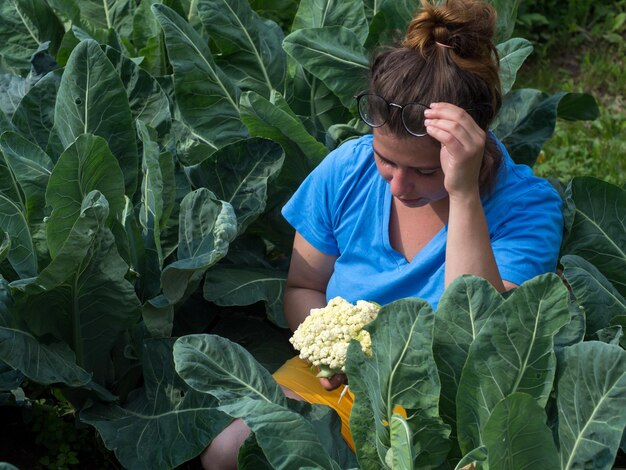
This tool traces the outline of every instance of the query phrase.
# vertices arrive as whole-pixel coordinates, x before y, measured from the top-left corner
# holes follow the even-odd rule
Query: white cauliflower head
[[[378,304],[361,300],[357,301],[355,305],[340,297],[334,297],[324,308],[312,309],[309,315],[296,330],[290,340],[295,349],[300,352],[299,357],[318,367],[323,371],[317,376],[328,377],[337,372],[344,372],[347,349],[349,344],[352,339],[359,341],[364,354],[371,355],[371,339],[368,332],[363,330],[364,326],[375,319],[380,309]]]

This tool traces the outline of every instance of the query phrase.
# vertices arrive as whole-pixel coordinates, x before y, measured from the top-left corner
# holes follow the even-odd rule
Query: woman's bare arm
[[[480,198],[479,175],[485,146],[486,134],[476,123],[467,112],[456,106],[446,103],[433,103],[430,109],[425,112],[428,133],[442,144],[440,155],[442,167],[445,175],[444,184],[449,195],[449,215],[446,254],[445,287],[449,286],[456,278],[464,274],[479,276],[489,281],[497,290],[502,292],[516,285],[502,279],[493,253],[485,215]]]
[[[305,240],[300,234],[296,232],[284,298],[284,310],[286,319],[290,328],[293,332],[307,316],[312,308],[320,308],[326,306],[326,288],[332,274],[336,257],[322,253]]]
[[[312,308],[320,308],[326,306],[326,289],[334,268],[336,257],[324,254],[307,242],[300,234],[296,232],[287,282],[284,298],[284,309],[287,322],[293,332],[309,314]],[[338,374],[328,379],[324,378],[320,379],[320,383],[326,390],[333,390],[346,382],[346,376],[342,374]]]
[[[458,277],[464,274],[470,274],[481,277],[487,280],[500,292],[516,287],[516,285],[501,278],[492,249],[486,219],[478,192],[473,196],[467,194],[462,198],[456,199],[450,198],[446,255],[445,288]]]

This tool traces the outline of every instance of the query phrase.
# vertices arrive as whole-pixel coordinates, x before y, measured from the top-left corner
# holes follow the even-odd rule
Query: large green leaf
[[[49,138],[54,122],[54,111],[57,94],[61,79],[61,70],[49,73],[40,79],[27,93],[20,101],[13,115],[12,122],[16,129],[32,142],[37,144],[40,148],[45,149],[48,143]]]
[[[173,351],[176,370],[180,377],[195,390],[215,396],[223,404],[229,401],[236,401],[243,397],[249,397],[255,400],[286,406],[287,400],[280,388],[268,371],[258,364],[250,354],[241,346],[217,335],[196,334],[181,337],[175,342]]]
[[[305,120],[308,131],[321,140],[329,127],[339,122],[346,122],[351,116],[347,109],[342,105],[338,97],[327,88],[323,82],[303,69],[301,65],[297,65],[293,73],[291,94],[289,96],[289,102],[294,111]],[[339,2],[324,0],[305,0],[299,3],[298,10],[293,22],[292,31],[305,28],[319,28],[333,26],[343,26],[353,31],[362,45],[366,40],[369,29],[362,0],[354,0]]]
[[[299,63],[309,73],[323,81],[326,86],[337,95],[346,108],[355,107],[354,95],[365,86],[369,69],[369,63],[367,53],[354,32],[342,26],[329,26],[331,27],[301,29],[293,32],[286,37],[283,43],[284,50]]]
[[[174,314],[174,306],[168,302],[166,298],[162,295],[158,295],[144,303],[142,307],[142,318],[146,328],[152,337],[158,338],[163,337],[172,337]]]
[[[280,182],[289,188],[295,190],[300,183],[324,157],[329,152],[326,147],[309,134],[300,120],[291,109],[283,97],[277,92],[272,92],[271,99],[267,100],[254,92],[248,92],[241,95],[241,118],[248,128],[252,135],[267,138],[279,143],[285,151],[285,159],[281,175]]]
[[[456,437],[456,398],[462,371],[465,364],[470,346],[493,311],[501,305],[503,298],[489,282],[480,278],[469,276],[461,276],[454,281],[444,292],[440,300],[435,318],[433,346],[434,358],[437,364],[441,384],[440,413],[442,417],[452,428],[452,436]]]
[[[237,458],[237,469],[242,470],[273,470],[274,468],[267,460],[262,450],[257,443],[255,435],[251,433],[239,450]]]
[[[258,443],[269,462],[276,468],[300,468],[307,465],[319,468],[337,468],[321,443],[310,423],[299,414],[287,408],[287,400],[280,388],[269,373],[242,347],[224,338],[214,335],[190,335],[179,338],[174,345],[174,358],[177,373],[194,389],[213,395],[220,401],[220,409],[235,418],[242,418],[255,434]]]
[[[280,405],[262,400],[255,399],[249,396],[244,396],[235,402],[223,405],[219,409],[234,417],[243,419],[247,425],[255,435],[257,441],[269,463],[276,469],[290,469],[311,467],[317,469],[330,469],[337,470],[341,468],[328,454],[326,450],[322,445],[313,427],[303,416]]]
[[[10,130],[14,130],[14,128],[7,116],[2,112],[0,112],[0,134],[6,131]]]
[[[1,152],[0,153],[0,193],[12,201],[16,203],[17,206],[23,210],[25,210],[25,203],[24,196],[21,191],[13,173],[7,164]],[[11,130],[5,132],[15,132]]]
[[[22,330],[5,327],[0,327],[0,360],[19,371],[35,383],[46,385],[62,383],[72,387],[81,387],[91,382],[91,374],[77,365],[74,354],[67,344],[60,342],[52,343],[47,345],[40,342],[31,334]]]
[[[114,29],[121,35],[126,37],[129,36],[132,30],[132,20],[136,5],[136,0],[80,0],[75,3],[80,10],[80,14],[81,24],[87,24],[92,25],[98,28],[107,30]]]
[[[13,314],[12,316],[13,301],[10,295],[7,281],[0,276],[0,331],[13,327]],[[0,360],[0,392],[9,391],[14,390],[20,386],[24,379],[24,375],[18,370],[6,363]],[[0,342],[0,350],[3,348]]]
[[[534,398],[524,393],[513,393],[497,403],[484,427],[483,439],[487,447],[489,468],[501,470],[516,470],[536,468],[549,469],[559,469],[559,458],[551,430],[545,423],[546,419],[545,409],[539,406]]]
[[[479,463],[484,463],[484,465],[480,465],[476,468],[481,468],[488,470],[486,463],[488,457],[487,452],[486,446],[481,446],[477,448],[472,450],[466,454],[460,459],[455,467],[455,470],[463,470],[474,469],[470,466],[467,465]]]
[[[621,316],[614,317],[611,321],[611,325],[618,325],[622,327],[622,331],[626,331],[626,315],[619,315]],[[622,348],[626,349],[626,335],[620,338],[620,344]],[[626,444],[626,441],[624,441],[624,444]],[[626,440],[626,434],[625,436],[624,440],[625,438]]]
[[[128,267],[118,254],[113,235],[106,225],[109,210],[107,201],[99,191],[93,191],[84,198],[80,211],[65,241],[52,261],[37,277],[12,283],[19,312],[31,331],[38,336],[50,335],[69,344],[75,353],[77,364],[93,374],[96,381],[101,384],[106,383],[112,376],[110,351],[121,333],[135,324],[139,316],[140,306],[132,284],[125,279]]]
[[[260,364],[272,374],[279,369],[286,361],[294,357],[294,351],[292,346],[289,342],[290,333],[288,329],[278,328],[267,320],[254,312],[247,314],[241,311],[235,311],[221,310],[219,320],[211,330],[211,334],[218,335],[243,346],[255,359]],[[210,270],[208,275],[214,270]]]
[[[4,160],[24,195],[24,205],[26,217],[30,223],[42,221],[44,215],[45,195],[46,188],[53,166],[52,160],[39,147],[15,132],[7,132],[0,136],[0,148],[4,156]]]
[[[461,450],[465,453],[483,444],[483,429],[496,404],[502,399],[515,392],[529,393],[540,405],[545,406],[551,390],[556,368],[556,360],[554,354],[554,337],[558,330],[570,320],[568,305],[568,291],[559,278],[553,274],[547,274],[529,280],[516,289],[490,316],[470,346],[466,364],[462,372],[457,394],[457,424],[458,438]]]
[[[401,414],[393,413],[389,424],[390,432],[390,448],[385,457],[385,461],[390,468],[395,469],[410,469],[414,467],[413,463],[415,459],[413,445],[413,434],[406,420]]]
[[[231,419],[216,409],[217,401],[210,395],[198,392],[186,385],[175,372],[172,357],[172,344],[174,339],[146,340],[142,352],[142,362],[144,387],[134,392],[126,405],[96,405],[80,413],[81,420],[95,427],[108,448],[114,451],[121,464],[126,468],[153,470],[175,468],[199,454],[208,444],[228,423]]]
[[[372,15],[366,45],[370,50],[384,44],[396,44],[404,38],[408,25],[415,13],[420,7],[420,0],[374,0],[371,6],[372,0],[365,0],[366,10],[370,10]]]
[[[490,3],[493,5],[497,12],[497,18],[495,39],[496,43],[509,39],[515,28],[519,3],[519,0],[490,0]]]
[[[586,330],[591,334],[610,325],[612,318],[621,315],[626,315],[626,300],[602,274],[597,268],[580,256],[572,255],[567,255],[560,259],[564,269],[563,274],[580,304],[584,307],[586,319]]]
[[[166,205],[164,200],[164,211],[166,207],[168,215],[167,219],[163,218],[161,230],[161,240],[163,253],[166,258],[175,253],[179,244],[179,235],[180,205],[187,194],[193,190],[184,172],[184,169],[179,165],[175,165],[173,159],[168,162],[171,166],[167,166],[162,156],[160,159],[162,171],[162,176],[170,175],[163,179],[168,191],[172,190],[173,200]]]
[[[164,3],[160,0],[141,0],[135,12],[133,19],[133,26],[132,41],[137,50],[137,55],[142,58],[141,67],[155,77],[166,75],[169,64],[165,50],[165,39],[161,32],[161,28],[151,10],[152,3]]]
[[[533,52],[533,47],[531,42],[522,38],[512,38],[503,43],[497,45],[497,49],[499,57],[500,68],[499,73],[500,77],[502,94],[505,95],[510,91],[515,82],[518,71],[526,59]]]
[[[37,259],[30,230],[24,213],[24,209],[13,201],[1,194],[0,195],[0,225],[5,233],[9,235],[11,239],[11,244],[7,257],[12,267],[20,277],[29,277],[36,276],[37,272]]]
[[[364,44],[369,32],[369,27],[363,3],[363,0],[353,0],[338,2],[331,0],[302,0],[299,3],[297,12],[292,25],[292,31],[307,28],[317,28],[331,26],[343,26],[351,30],[355,33],[361,44]]]
[[[212,192],[204,188],[186,194],[180,206],[179,236],[179,243],[177,253],[177,260],[170,264],[163,270],[161,281],[163,292],[170,302],[174,303],[182,299],[192,287],[196,287],[205,271],[226,255],[229,244],[235,237],[237,232],[237,222],[233,208],[229,203],[218,200]]]
[[[10,73],[0,74],[0,115],[9,120],[11,120],[21,100],[36,83],[39,80],[48,73],[58,68],[57,64],[51,56],[47,53],[49,43],[47,42],[40,46],[32,56],[31,61],[31,67],[29,73],[25,76]]]
[[[11,464],[6,462],[0,462],[0,470],[19,470],[18,468]]]
[[[171,124],[170,101],[157,80],[131,60],[112,47],[106,46],[105,51],[107,57],[115,67],[125,85],[133,121],[140,120],[148,126],[156,129],[161,134],[168,133]]]
[[[563,358],[559,357],[559,378],[557,386],[557,397],[559,420],[558,429],[562,469],[588,468],[609,468],[613,465],[626,423],[626,352],[621,347],[593,341],[578,344],[564,349]]]
[[[0,263],[6,259],[8,255],[11,245],[11,239],[8,233],[4,232],[0,227]]]
[[[570,320],[557,334],[554,339],[555,349],[559,349],[564,347],[573,345],[583,341],[586,333],[586,328],[585,324],[586,320],[585,315],[585,309],[572,297],[568,305],[570,314]]]
[[[198,4],[197,0],[164,0],[160,2],[166,5],[175,11],[180,16],[184,19],[197,30],[201,30],[202,28],[198,13]]]
[[[566,189],[566,198],[574,202],[575,210],[574,220],[568,236],[562,247],[562,254],[572,254],[581,256],[595,266],[613,285],[623,297],[626,297],[626,232],[624,228],[626,224],[626,190],[592,177],[577,177],[572,180]]]
[[[296,64],[290,92],[289,103],[294,112],[296,112],[308,131],[319,140],[325,139],[327,146],[329,139],[327,132],[332,126],[349,121],[352,117],[350,111],[344,107],[339,98],[319,79],[304,70],[302,66]]]
[[[53,209],[47,223],[46,229],[48,245],[52,258],[56,255],[63,245],[71,230],[74,223],[82,211],[81,206],[86,195],[93,190],[99,190],[107,200],[110,216],[121,219],[121,215],[125,205],[124,196],[124,176],[116,159],[103,138],[89,134],[82,134],[75,140],[61,156],[51,174],[45,195],[47,205]]]
[[[199,163],[207,158],[217,150],[216,146],[196,133],[188,126],[181,121],[173,120],[169,138],[164,144],[177,158],[183,165],[191,166]]]
[[[198,0],[198,11],[201,21],[220,50],[218,58],[219,64],[226,74],[242,89],[255,91],[268,98],[272,89],[283,90],[287,71],[286,56],[281,46],[284,35],[280,27],[272,21],[260,17],[250,6],[247,0]]]
[[[149,40],[160,34],[161,30],[158,22],[151,10],[152,3],[165,3],[161,0],[140,0],[133,16],[133,27],[132,38],[134,45],[138,48],[144,47]]]
[[[284,27],[283,29],[287,29],[292,21],[298,6],[298,0],[273,0],[269,2],[266,0],[250,0],[250,6],[262,16],[273,20]]]
[[[419,468],[435,467],[442,463],[449,449],[449,427],[440,420],[438,408],[440,385],[432,350],[434,315],[428,303],[420,299],[403,299],[384,306],[374,321],[365,327],[371,334],[373,356],[369,357],[363,353],[358,342],[352,342],[348,349],[346,368],[351,390],[355,397],[350,419],[351,432],[356,446],[357,457],[360,465],[365,468],[380,468],[390,447],[390,433],[388,425],[396,407],[403,407],[406,411],[408,424],[414,436],[415,465]]]
[[[78,42],[89,40],[96,42],[104,47],[107,46],[111,47],[119,51],[125,51],[126,49],[119,33],[114,29],[103,29],[93,28],[91,24],[83,23],[82,28],[76,25],[72,25],[71,32]]]
[[[510,92],[504,97],[503,104],[492,126],[494,133],[505,145],[514,161],[532,166],[535,162],[543,145],[553,134],[557,117],[572,120],[593,120],[599,116],[599,110],[597,104],[592,96],[585,94],[560,92],[550,96],[538,90],[532,89],[518,89]]]
[[[270,140],[257,138],[249,138],[223,147],[201,163],[187,169],[190,180],[195,187],[204,187],[213,192],[218,198],[231,204],[237,216],[237,229],[239,234],[243,233],[246,229],[264,210],[266,205],[268,181],[280,172],[285,157],[284,152],[276,142]]]
[[[177,105],[184,120],[198,134],[214,146],[218,147],[245,137],[247,133],[239,117],[238,105],[240,90],[215,63],[213,56],[205,40],[185,21],[171,9],[163,5],[156,4],[151,7],[165,32],[168,55],[174,71],[176,99]]]
[[[117,72],[98,44],[91,39],[80,42],[72,52],[65,69],[58,92],[55,110],[55,128],[64,150],[70,146],[80,134],[88,133],[103,137],[108,143],[111,151],[118,161],[124,176],[126,194],[130,196],[134,193],[137,185],[138,163],[136,136],[132,121],[126,90]]]
[[[286,280],[286,271],[263,268],[222,267],[218,266],[206,273],[204,287],[204,298],[209,301],[221,306],[229,306],[250,305],[260,301],[264,302],[269,319],[281,327],[287,327],[283,311],[283,297]]]
[[[57,50],[64,32],[63,26],[45,0],[5,0],[0,5],[0,22],[2,26],[0,30],[0,56],[3,62],[14,68],[16,71],[28,69],[31,56],[40,45],[48,41],[51,43],[51,49],[53,53]]]
[[[150,298],[156,296],[160,291],[160,279],[164,258],[161,243],[160,230],[164,217],[164,202],[168,198],[161,169],[158,143],[152,140],[147,126],[141,121],[137,121],[137,131],[143,147],[141,193],[141,204],[139,212],[139,220],[142,230],[143,256],[138,260],[142,263],[140,273],[140,290],[142,298]]]
[[[44,266],[48,262],[49,254],[45,232],[45,221],[49,211],[45,206],[45,191],[53,165],[51,159],[37,145],[16,133],[10,131],[3,134],[0,138],[0,147],[4,155],[4,159],[0,158],[0,190],[7,198],[19,203],[28,224],[32,238],[32,242],[36,252],[39,264]],[[5,187],[8,182],[13,190]]]
[[[377,14],[380,9],[381,3],[383,3],[379,0],[363,0],[364,8],[368,21],[371,22],[372,18]]]

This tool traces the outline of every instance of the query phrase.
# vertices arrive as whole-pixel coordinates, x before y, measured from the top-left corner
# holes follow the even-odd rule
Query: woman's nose
[[[413,182],[411,176],[407,170],[401,169],[396,169],[390,182],[392,194],[399,196],[406,195],[411,193],[413,189]]]

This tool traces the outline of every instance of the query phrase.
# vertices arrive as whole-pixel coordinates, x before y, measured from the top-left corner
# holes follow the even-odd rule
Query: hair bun
[[[493,45],[492,40],[495,32],[496,20],[496,11],[492,6],[480,0],[449,0],[439,5],[435,5],[432,0],[421,0],[422,7],[408,26],[406,35],[402,45],[419,51],[424,55],[428,55],[438,48],[450,49],[463,58],[481,57],[492,53]]]

